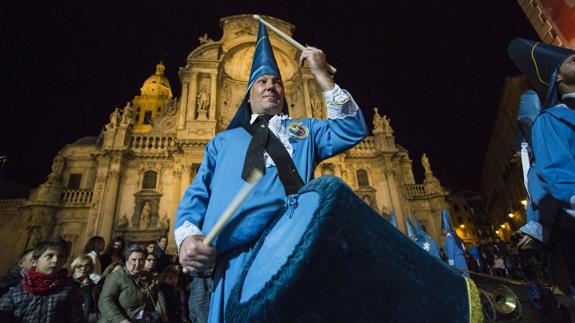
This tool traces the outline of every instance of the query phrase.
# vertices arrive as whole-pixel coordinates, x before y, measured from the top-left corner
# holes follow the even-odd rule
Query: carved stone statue
[[[122,117],[120,113],[119,108],[115,108],[113,112],[111,113],[110,117],[110,121],[105,127],[106,130],[116,129],[121,121]]]
[[[52,169],[52,173],[56,175],[61,175],[62,172],[65,164],[65,159],[61,154],[57,154],[53,160],[53,161],[51,169]]]
[[[430,163],[428,158],[425,153],[422,156],[421,161],[422,165],[424,168],[426,174],[430,174],[432,173]]]
[[[140,229],[146,229],[149,227],[151,220],[152,209],[149,200],[146,200],[142,208],[140,215]]]
[[[214,41],[209,37],[207,33],[204,34],[204,35],[198,38],[198,39],[200,43],[201,44],[210,43]]]
[[[373,126],[374,126],[373,130],[373,134],[379,134],[384,132],[384,120],[379,113],[377,107],[374,108],[373,122]]]
[[[38,243],[40,243],[43,239],[41,228],[41,227],[37,226],[29,227],[28,240],[26,245],[26,249],[30,249],[35,248]]]
[[[390,120],[387,116],[383,116],[382,121],[382,125],[384,133],[388,134],[392,134],[393,132],[393,131],[390,125]]]
[[[133,109],[130,102],[128,102],[124,108],[122,112],[121,121],[121,125],[124,126],[128,127],[132,125],[133,124],[132,117]]]
[[[175,114],[177,110],[177,98],[175,97],[166,100],[164,104],[163,115],[166,116],[171,116]]]
[[[209,106],[210,100],[209,94],[204,86],[202,88],[197,96],[197,101],[198,111],[207,111]]]
[[[317,95],[313,95],[311,99],[311,104],[313,116],[314,117],[318,119],[322,119],[323,117],[323,103],[322,99],[318,96]]]
[[[170,225],[170,221],[167,215],[167,213],[164,213],[163,217],[161,219],[160,223],[160,227],[164,229],[168,229]]]
[[[129,225],[129,221],[126,215],[125,214],[118,220],[117,224],[117,228],[123,229],[128,227]]]

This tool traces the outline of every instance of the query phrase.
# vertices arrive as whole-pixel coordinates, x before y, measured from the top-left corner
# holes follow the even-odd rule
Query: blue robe
[[[544,190],[552,196],[556,200],[560,202],[562,206],[569,213],[573,216],[573,208],[575,191],[575,111],[562,104],[560,104],[552,108],[544,110],[536,119],[532,129],[532,137],[534,153],[536,159],[535,164],[536,173],[541,181]]]
[[[453,233],[447,233],[444,242],[444,246],[445,252],[448,258],[449,265],[455,267],[456,269],[461,270],[464,275],[469,277],[469,273],[465,272],[468,270],[467,264],[465,259],[464,248],[461,241],[455,238]]]
[[[276,166],[265,167],[265,175],[214,242],[218,252],[217,264],[214,275],[214,288],[210,308],[210,322],[223,322],[225,307],[230,293],[255,241],[278,213],[288,208],[284,188],[278,176]],[[252,137],[242,128],[236,128],[217,134],[206,146],[203,161],[192,183],[185,193],[177,211],[175,226],[176,230],[187,221],[200,228],[203,234],[207,234],[245,182],[241,178],[245,155]],[[367,125],[359,108],[354,115],[341,118],[324,120],[310,119],[295,120],[287,119],[281,121],[286,128],[293,122],[302,125],[309,131],[303,139],[298,135],[290,136],[289,140],[293,148],[292,159],[302,179],[307,183],[313,178],[315,166],[323,160],[345,151],[361,141],[367,134]],[[346,104],[356,104],[352,101]]]

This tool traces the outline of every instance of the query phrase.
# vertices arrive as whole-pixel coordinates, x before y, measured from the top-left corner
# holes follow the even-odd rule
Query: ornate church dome
[[[171,89],[170,84],[167,78],[164,74],[165,67],[161,61],[160,63],[156,65],[156,73],[148,78],[144,83],[140,90],[142,96],[163,96],[172,97],[172,93]]]

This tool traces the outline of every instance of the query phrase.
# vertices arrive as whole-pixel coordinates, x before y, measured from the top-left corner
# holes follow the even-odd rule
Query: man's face
[[[141,273],[143,271],[146,258],[144,253],[142,252],[132,252],[128,258],[126,262],[126,267],[128,272],[133,275]]]
[[[158,246],[162,248],[163,249],[165,249],[167,246],[167,238],[164,237],[160,239],[158,243]]]
[[[153,253],[155,250],[155,243],[151,243],[147,245],[147,252],[149,253]]]
[[[145,271],[152,271],[155,267],[156,261],[156,257],[152,254],[148,254],[148,256],[147,256],[144,268]]]
[[[557,82],[569,86],[575,86],[575,55],[570,55],[560,66],[557,75]]]
[[[282,81],[279,77],[271,75],[264,75],[255,80],[250,90],[249,102],[253,113],[256,114],[262,114],[273,115],[281,113],[284,105],[284,90]]]
[[[65,255],[64,250],[57,248],[49,248],[36,259],[32,258],[32,265],[37,272],[47,275],[51,275],[55,274],[61,270],[65,262]]]

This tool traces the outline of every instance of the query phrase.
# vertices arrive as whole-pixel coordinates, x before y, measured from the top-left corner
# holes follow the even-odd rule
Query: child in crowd
[[[66,260],[66,247],[57,241],[44,241],[37,245],[32,253],[32,268],[18,285],[12,288],[0,300],[0,321],[5,322],[85,322],[85,319],[82,306],[83,298],[79,290],[78,285],[73,279],[68,277],[68,272],[63,267]]]

